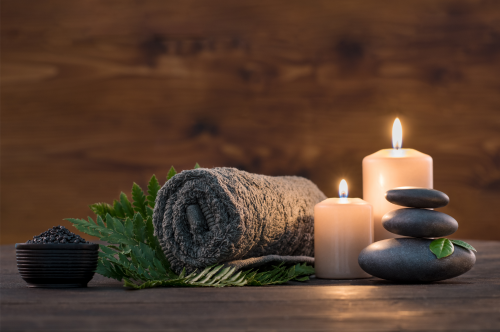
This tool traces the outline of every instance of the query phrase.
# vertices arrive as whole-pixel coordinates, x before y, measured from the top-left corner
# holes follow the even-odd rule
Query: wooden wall
[[[339,179],[347,178],[351,197],[362,196],[361,158],[378,150],[391,147],[391,129],[394,118],[399,115],[404,127],[404,145],[434,156],[435,187],[449,194],[452,203],[441,211],[451,214],[461,223],[455,237],[500,240],[500,1],[423,0],[357,1],[224,0],[202,1],[130,1],[4,0],[1,12],[1,243],[22,242],[54,225],[66,224],[62,218],[89,216],[88,204],[100,201],[111,202],[122,190],[129,193],[133,181],[144,187],[152,173],[164,178],[170,166],[186,170],[198,162],[204,167],[233,166],[252,172],[274,175],[294,174],[309,177],[329,196],[336,196]]]

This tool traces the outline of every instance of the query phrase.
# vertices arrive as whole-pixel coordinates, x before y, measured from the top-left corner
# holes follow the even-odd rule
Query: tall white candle
[[[397,187],[408,186],[428,188],[433,188],[433,162],[432,157],[413,149],[402,149],[402,125],[397,117],[393,126],[393,149],[384,149],[363,158],[363,199],[368,202],[373,206],[374,219],[374,231],[375,241],[391,238],[400,237],[382,228],[381,220],[384,214],[401,207],[388,202],[385,198],[386,191]]]
[[[347,198],[348,188],[344,179],[338,188],[340,198],[329,198],[317,204],[314,209],[315,224],[314,228],[315,260],[315,267],[316,277],[328,279],[339,279],[370,278],[368,274],[361,269],[358,263],[358,256],[362,250],[373,242],[372,206],[359,198]]]

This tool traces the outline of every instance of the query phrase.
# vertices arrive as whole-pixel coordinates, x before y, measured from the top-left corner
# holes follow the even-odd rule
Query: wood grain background
[[[451,196],[451,204],[440,210],[453,215],[461,225],[455,237],[500,240],[500,1],[419,0],[361,1],[226,1],[130,1],[6,0],[2,2],[1,23],[1,116],[1,243],[23,242],[53,225],[66,224],[62,218],[89,216],[88,204],[100,201],[112,202],[122,190],[129,194],[133,180],[144,187],[152,173],[164,178],[171,164],[178,169],[189,169],[198,161],[203,167],[232,166],[252,172],[274,175],[294,174],[309,177],[329,196],[335,196],[340,178],[347,178],[352,198],[362,196],[361,161],[364,156],[391,145],[391,129],[394,118],[399,115],[404,127],[404,145],[424,152],[434,157],[435,187]]]

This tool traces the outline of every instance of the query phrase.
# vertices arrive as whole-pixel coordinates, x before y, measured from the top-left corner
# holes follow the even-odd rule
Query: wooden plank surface
[[[1,275],[0,296],[1,300],[0,321],[2,331],[258,331],[496,331],[500,330],[500,242],[486,241],[469,241],[478,251],[476,265],[471,271],[455,279],[430,284],[397,284],[375,278],[367,279],[334,281],[314,279],[305,283],[294,282],[283,286],[210,289],[204,288],[162,288],[137,291],[124,290],[121,283],[96,275],[87,289],[50,290],[46,289],[29,289],[17,273],[13,246],[1,246]]]
[[[303,175],[314,181],[329,196],[336,196],[339,180],[346,177],[352,197],[362,197],[361,158],[391,144],[390,130],[395,117],[400,116],[404,129],[404,145],[429,154],[434,157],[435,187],[451,196],[451,205],[441,210],[454,216],[461,224],[456,237],[500,240],[500,26],[500,1],[451,0],[271,1],[131,1],[4,0],[1,13],[2,53],[1,120],[1,243],[23,242],[68,217],[87,217],[87,204],[115,199],[121,191],[129,192],[133,181],[144,187],[153,172],[164,179],[171,164],[180,169],[189,169],[197,162],[206,167],[231,166],[267,175]]]

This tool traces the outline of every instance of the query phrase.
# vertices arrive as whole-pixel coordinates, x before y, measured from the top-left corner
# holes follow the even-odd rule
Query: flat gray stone
[[[429,246],[432,240],[428,239],[408,238],[397,238],[395,239],[387,239],[373,243],[364,249],[359,255],[358,262],[361,268],[367,273],[380,278],[393,281],[406,282],[427,282],[438,281],[453,278],[463,274],[471,269],[475,265],[476,258],[473,252],[460,246],[455,245],[454,253],[447,257],[439,259],[430,251]]]
[[[420,237],[441,237],[453,234],[458,228],[458,222],[452,217],[446,214],[437,211],[413,208],[404,208],[391,211],[384,215],[382,219],[382,224],[384,228],[390,232],[403,236]]]
[[[388,201],[394,204],[407,207],[422,208],[437,208],[446,206],[449,202],[449,197],[444,193],[440,191],[428,188],[406,187],[402,187],[396,188],[387,191],[385,196]]]

